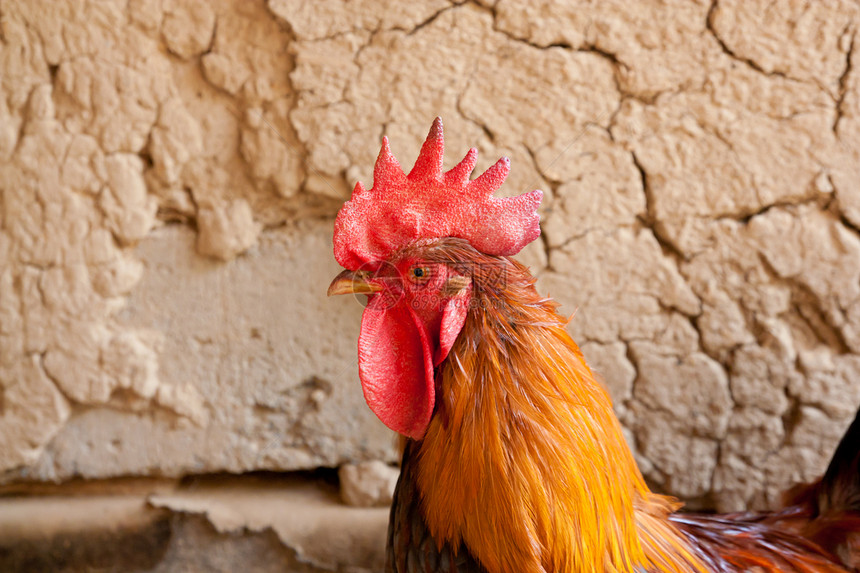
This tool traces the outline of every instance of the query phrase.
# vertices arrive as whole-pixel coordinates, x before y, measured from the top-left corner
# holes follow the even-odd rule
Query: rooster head
[[[476,179],[469,180],[478,155],[474,147],[451,171],[443,172],[443,132],[441,119],[436,118],[412,170],[405,175],[390,149],[386,137],[375,165],[373,188],[367,189],[359,182],[338,214],[334,232],[334,255],[345,270],[330,284],[328,295],[358,293],[368,295],[359,338],[359,373],[366,401],[375,414],[390,428],[415,440],[423,437],[435,407],[434,369],[446,358],[466,320],[472,299],[472,277],[474,270],[465,263],[444,262],[430,254],[450,238],[467,242],[472,248],[488,256],[512,256],[540,235],[538,209],[543,194],[538,189],[513,198],[492,197],[509,173],[510,161],[504,157]]]

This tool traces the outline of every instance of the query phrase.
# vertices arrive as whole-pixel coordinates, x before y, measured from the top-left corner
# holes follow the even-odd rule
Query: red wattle
[[[435,400],[432,351],[428,336],[416,315],[402,299],[392,306],[386,297],[373,296],[363,313],[358,348],[359,373],[365,398],[370,408],[387,427],[414,439],[422,438],[432,416]]]
[[[468,307],[471,296],[471,284],[463,289],[455,296],[446,302],[443,310],[439,332],[439,343],[434,361],[434,365],[439,365],[446,358],[464,325],[468,312]]]

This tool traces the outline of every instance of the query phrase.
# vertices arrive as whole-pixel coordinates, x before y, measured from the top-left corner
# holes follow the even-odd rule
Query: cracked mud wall
[[[2,0],[0,4],[0,467],[2,481],[303,469],[371,459],[394,460],[394,440],[364,405],[357,379],[355,347],[361,308],[355,301],[324,299],[327,282],[337,271],[330,245],[333,216],[357,179],[369,184],[381,136],[388,134],[395,154],[408,166],[435,115],[445,118],[448,166],[473,146],[479,147],[479,171],[506,154],[513,168],[503,194],[543,188],[542,237],[520,256],[539,276],[539,286],[576,314],[570,328],[592,365],[605,379],[645,474],[658,487],[703,506],[733,509],[774,503],[781,489],[819,474],[860,402],[860,73],[856,70],[860,5],[855,2],[716,2],[436,1],[388,6],[376,1],[153,0],[49,2]]]

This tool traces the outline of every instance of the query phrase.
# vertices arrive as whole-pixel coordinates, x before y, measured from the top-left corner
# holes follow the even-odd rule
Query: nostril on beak
[[[327,291],[327,296],[331,296],[347,294],[368,294],[378,292],[382,290],[382,286],[374,282],[370,282],[371,274],[366,271],[355,271],[345,270],[335,277]]]

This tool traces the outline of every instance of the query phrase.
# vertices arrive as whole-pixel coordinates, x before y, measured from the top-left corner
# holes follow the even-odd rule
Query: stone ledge
[[[109,571],[166,573],[184,571],[272,571],[368,573],[383,570],[384,540],[388,517],[388,508],[355,508],[342,505],[335,484],[303,477],[263,474],[194,478],[175,483],[163,480],[118,480],[67,484],[58,486],[8,486],[0,490],[0,572],[48,572]]]

